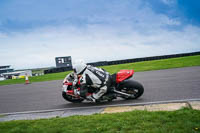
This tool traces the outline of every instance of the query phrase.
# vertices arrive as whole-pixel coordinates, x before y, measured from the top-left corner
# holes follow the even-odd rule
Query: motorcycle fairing
[[[125,80],[126,79],[130,78],[134,73],[134,70],[120,70],[116,75],[116,83],[119,83]]]
[[[72,83],[71,82],[67,82],[67,81],[63,83],[63,85],[62,90],[67,93],[69,85],[70,86],[72,86]]]

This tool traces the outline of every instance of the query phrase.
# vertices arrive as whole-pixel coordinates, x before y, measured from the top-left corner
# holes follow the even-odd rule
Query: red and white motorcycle
[[[111,75],[112,80],[112,84],[110,88],[108,88],[108,91],[97,101],[112,101],[113,99],[117,99],[117,97],[120,97],[126,99],[136,99],[140,97],[143,94],[144,90],[143,85],[140,83],[134,80],[133,79],[134,70],[121,70],[115,74]],[[77,85],[77,87],[72,87],[73,79],[70,80],[65,78],[63,82],[62,95],[64,99],[70,102],[77,103],[77,102],[81,102],[89,99],[84,98],[79,95],[79,94],[81,94],[76,92],[81,90],[80,89]],[[88,94],[86,95],[90,95],[98,90],[95,89],[95,88],[88,88]],[[77,83],[80,84],[80,81]]]

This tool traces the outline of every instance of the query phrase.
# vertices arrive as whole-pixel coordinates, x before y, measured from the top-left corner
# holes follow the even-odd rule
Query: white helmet
[[[74,65],[73,63],[73,68],[74,72],[78,75],[82,73],[85,69],[87,66],[84,62],[85,61],[80,60],[78,61],[76,61]]]

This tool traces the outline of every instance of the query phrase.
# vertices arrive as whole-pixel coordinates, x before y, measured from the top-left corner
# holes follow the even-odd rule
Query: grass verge
[[[134,69],[136,73],[137,72],[144,71],[156,70],[167,69],[176,68],[187,67],[196,66],[200,66],[200,55],[196,56],[192,56],[176,58],[166,59],[150,61],[146,61],[133,63],[123,64],[118,65],[104,66],[103,68],[107,70],[111,73],[115,73],[122,69]]]
[[[103,133],[118,133],[116,132],[123,133],[167,133],[171,132],[176,133],[196,133],[200,132],[200,110],[194,110],[185,108],[183,109],[169,112],[165,111],[154,112],[142,111],[136,111],[120,113],[110,114],[98,114],[87,116],[74,116],[63,118],[56,118],[36,120],[22,120],[18,121],[0,122],[0,129],[1,133],[60,133]]]
[[[104,66],[103,68],[112,74],[113,73],[115,73],[122,69],[134,69],[136,73],[137,72],[142,71],[156,70],[165,69],[176,68],[185,67],[196,66],[200,66],[200,55],[196,56],[193,56],[176,58],[159,60],[149,61],[140,62],[123,64],[118,65]],[[51,74],[47,74],[42,76],[34,77],[30,77],[30,81],[33,82],[37,82],[55,80],[59,80],[64,79],[64,77],[70,72],[68,71],[69,72],[64,72]],[[25,82],[24,79],[16,79],[14,80],[10,80],[0,81],[0,85],[17,84],[23,83]]]

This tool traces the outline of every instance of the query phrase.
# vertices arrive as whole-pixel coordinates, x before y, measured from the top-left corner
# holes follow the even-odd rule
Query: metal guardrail
[[[157,60],[164,59],[174,58],[181,57],[189,56],[200,55],[200,51],[198,52],[185,53],[177,54],[166,55],[158,56],[146,57],[140,58],[126,59],[122,60],[108,61],[103,61],[90,63],[86,63],[89,65],[98,66],[115,65],[120,64],[131,63],[145,61]],[[52,68],[44,71],[44,74],[53,73],[62,72],[72,70],[71,66],[70,68],[68,67],[62,67],[60,68]]]
[[[60,67],[58,68],[53,68],[45,70],[44,69],[44,74],[52,73],[56,73],[61,72],[68,71],[72,70],[72,67]]]
[[[109,61],[105,61],[90,63],[88,63],[89,65],[98,66],[115,65],[120,64],[131,63],[145,61],[157,60],[164,59],[174,58],[181,57],[189,56],[200,55],[200,52],[194,52],[190,53],[186,53],[176,54],[169,55],[155,56],[149,57],[137,58],[129,59],[121,60]]]

